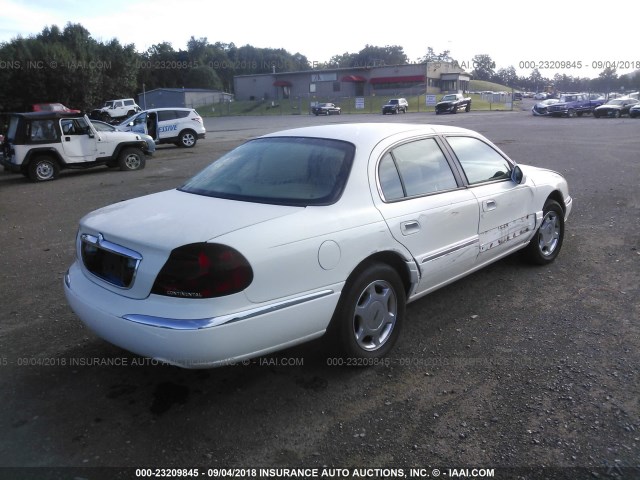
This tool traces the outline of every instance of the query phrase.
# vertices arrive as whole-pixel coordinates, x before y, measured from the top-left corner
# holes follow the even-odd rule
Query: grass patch
[[[364,114],[381,113],[382,107],[389,99],[401,97],[406,98],[409,104],[409,112],[434,112],[434,106],[426,106],[426,94],[419,95],[400,93],[396,95],[378,95],[364,97],[364,108],[360,109],[356,108],[356,97],[331,97],[317,98],[301,97],[275,100],[237,101],[226,103],[211,104],[195,108],[204,117],[240,116],[247,115],[271,116],[286,115],[311,115],[311,102],[330,102],[339,106],[343,114]],[[472,102],[472,110],[483,111],[508,109],[504,103],[492,103],[484,96],[476,94],[471,94]],[[470,91],[505,91],[510,92],[512,88],[496,83],[472,80],[470,84]],[[439,101],[444,94],[439,94],[435,97]],[[517,101],[513,108],[517,108]]]

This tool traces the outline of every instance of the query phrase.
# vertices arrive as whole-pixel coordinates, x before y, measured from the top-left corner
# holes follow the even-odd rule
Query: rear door
[[[158,130],[157,137],[160,141],[178,137],[178,122],[177,115],[175,110],[159,110],[157,113],[157,128]]]
[[[478,252],[478,222],[479,212],[477,198],[462,185],[461,179],[456,176],[443,152],[442,143],[435,137],[428,137],[400,144],[383,153],[376,167],[378,193],[381,198],[374,198],[377,207],[383,216],[394,238],[411,252],[421,271],[421,279],[415,293],[424,293],[460,276],[474,266]]]

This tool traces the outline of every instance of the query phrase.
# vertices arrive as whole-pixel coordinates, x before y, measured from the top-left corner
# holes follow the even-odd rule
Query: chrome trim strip
[[[473,245],[479,243],[479,237],[475,236],[465,240],[461,242],[436,253],[431,254],[422,259],[421,263],[424,264],[425,263],[450,254],[455,252],[459,250]]]
[[[324,297],[333,294],[334,290],[330,289],[301,296],[296,298],[243,311],[211,318],[191,319],[176,319],[136,314],[129,314],[122,316],[123,319],[129,321],[140,324],[154,327],[175,330],[198,330],[210,328],[228,324],[244,320],[294,306]]]
[[[81,234],[81,240],[86,243],[89,243],[101,249],[140,261],[143,259],[142,255],[135,251],[109,241],[105,240],[102,234],[100,234],[96,237],[89,234]]]
[[[91,275],[100,280],[121,290],[128,290],[132,288],[135,281],[140,263],[143,259],[142,255],[135,251],[109,241],[105,240],[103,235],[100,232],[96,238],[96,236],[84,233],[80,235],[81,243],[89,244],[95,247],[135,261],[135,265],[133,268],[133,274],[130,283],[124,286],[118,285],[90,271],[84,263],[82,256],[82,246],[81,244],[79,253],[84,267]]]

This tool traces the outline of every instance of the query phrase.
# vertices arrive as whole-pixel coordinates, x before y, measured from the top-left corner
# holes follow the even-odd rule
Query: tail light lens
[[[225,296],[240,292],[249,286],[253,279],[253,271],[245,257],[235,249],[224,245],[204,243],[196,243],[182,246],[173,250],[157,277],[152,289],[153,294],[183,298],[209,298]]]

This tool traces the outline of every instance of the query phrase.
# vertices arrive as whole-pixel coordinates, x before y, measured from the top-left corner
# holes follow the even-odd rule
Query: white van
[[[128,118],[116,127],[121,130],[149,134],[157,144],[170,143],[189,148],[194,146],[198,139],[204,139],[206,131],[202,118],[195,109],[187,108],[158,108],[140,112]]]

